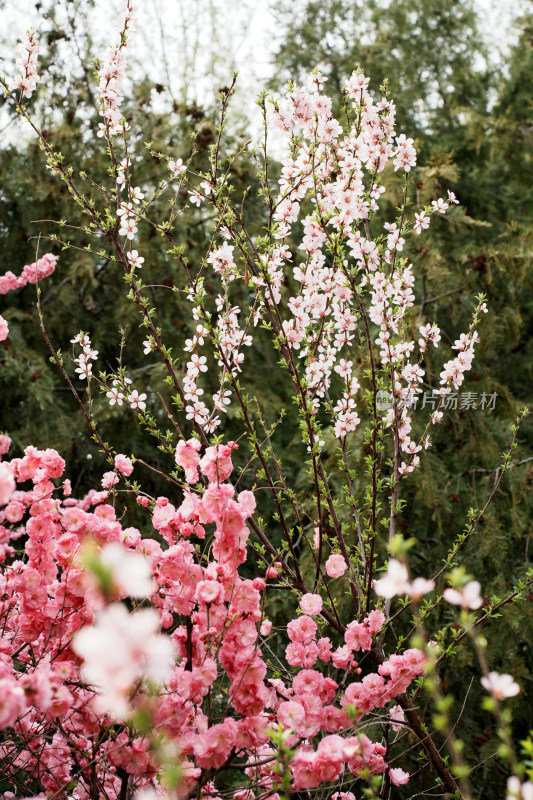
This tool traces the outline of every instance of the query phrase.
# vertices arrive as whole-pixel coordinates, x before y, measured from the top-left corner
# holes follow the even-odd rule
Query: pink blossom
[[[24,514],[24,506],[22,503],[11,500],[4,510],[5,518],[8,522],[14,523],[19,522],[22,518]]]
[[[25,694],[23,688],[17,684],[16,680],[5,677],[0,677],[0,729],[6,728],[12,725],[20,714],[24,711],[26,704]]]
[[[324,637],[319,639],[317,643],[318,651],[318,657],[327,664],[331,658],[331,654],[332,646],[331,641],[328,637]]]
[[[380,609],[375,609],[368,614],[364,621],[367,627],[370,634],[373,635],[381,631],[385,621],[385,616],[384,612]]]
[[[318,645],[313,641],[304,643],[292,642],[287,646],[285,653],[286,658],[289,665],[296,667],[298,666],[308,668],[312,667],[316,662],[318,655]]]
[[[309,669],[303,669],[295,677],[293,681],[293,688],[296,694],[308,692],[315,695],[319,693],[323,680],[322,674],[315,670]]]
[[[331,656],[334,666],[339,669],[345,669],[352,663],[353,659],[353,653],[351,648],[347,645],[336,648],[336,650],[332,652]]]
[[[409,782],[409,773],[405,772],[400,768],[391,768],[389,771],[390,780],[393,785],[403,785]]]
[[[206,449],[205,454],[201,460],[199,465],[202,472],[210,482],[215,483],[225,481],[231,473],[233,468],[231,460],[231,451],[236,446],[231,442],[226,445],[217,445]]]
[[[300,609],[306,614],[314,616],[321,613],[323,605],[323,601],[320,595],[308,593],[302,596],[299,605]]]
[[[212,726],[205,732],[199,735],[194,742],[194,754],[198,765],[203,768],[213,768],[218,769],[226,762],[233,748],[236,736],[237,728],[235,721],[229,717],[222,723],[216,724]]]
[[[480,608],[483,601],[480,592],[481,587],[478,581],[470,581],[459,590],[448,588],[443,593],[443,598],[450,603],[474,610]]]
[[[348,624],[345,633],[345,641],[347,646],[352,650],[361,650],[366,651],[370,650],[372,643],[372,637],[366,626],[362,623],[352,622]]]
[[[314,772],[321,782],[327,782],[336,780],[343,769],[344,763],[344,755],[343,751],[344,739],[340,736],[336,734],[325,736],[319,743],[314,760]]]
[[[11,437],[0,433],[0,457],[6,454],[9,450],[11,443]]]
[[[97,614],[95,626],[83,628],[74,638],[72,646],[77,654],[85,660],[81,670],[84,679],[99,691],[95,704],[97,709],[108,712],[117,719],[124,719],[130,712],[129,695],[137,680],[143,675],[156,683],[163,682],[169,677],[173,652],[172,640],[158,634],[159,616],[154,609],[143,609],[130,615],[123,604],[113,604]]]
[[[0,342],[5,341],[7,338],[9,334],[9,329],[8,324],[4,317],[0,315]]]
[[[120,482],[119,479],[115,472],[110,471],[105,473],[102,478],[101,484],[104,489],[108,489]]]
[[[35,262],[29,265],[25,265],[22,270],[21,274],[18,278],[10,271],[0,277],[0,296],[8,292],[23,287],[29,283],[34,283],[48,276],[54,272],[57,261],[57,257],[51,253],[47,253]]]
[[[299,750],[296,754],[291,763],[291,768],[295,789],[305,789],[312,788],[319,785],[320,781],[314,770],[315,756],[314,751]]]
[[[520,688],[511,675],[507,674],[500,674],[496,672],[490,672],[488,675],[481,678],[481,685],[496,698],[500,700],[515,696],[520,692]]]
[[[26,34],[26,36],[19,48],[21,55],[17,60],[17,65],[19,71],[10,87],[11,90],[16,89],[21,89],[21,98],[25,97],[30,98],[35,89],[40,77],[37,72],[38,47],[35,35],[31,31]]]
[[[132,474],[133,470],[133,464],[132,460],[128,457],[122,454],[116,454],[114,461],[115,468],[120,472],[126,477],[128,477]]]
[[[202,581],[197,585],[196,592],[196,596],[199,601],[205,604],[211,604],[217,602],[223,595],[223,589],[222,585],[212,580]]]
[[[285,728],[291,729],[297,732],[305,719],[305,710],[301,703],[294,701],[288,701],[280,704],[277,714],[278,722]]]
[[[395,559],[390,559],[388,565],[387,571],[382,578],[374,582],[374,589],[376,593],[386,598],[391,598],[398,594],[405,594],[408,584],[408,574],[407,569],[404,564]]]
[[[308,643],[316,636],[317,626],[314,620],[309,616],[301,616],[290,621],[287,626],[287,632],[291,641],[304,644]]]
[[[403,723],[405,720],[405,716],[403,710],[400,705],[396,705],[390,710],[389,715],[393,721],[391,725],[392,729],[397,732],[402,730],[403,726],[397,723]]]
[[[5,462],[0,462],[0,506],[4,506],[7,505],[16,488],[16,485],[12,470]]]
[[[184,469],[187,482],[194,485],[198,480],[198,467],[200,463],[200,459],[198,452],[201,448],[201,443],[196,439],[192,438],[187,441],[180,440],[176,448],[175,457],[176,463]]]
[[[329,576],[333,578],[337,578],[342,576],[345,573],[347,566],[345,559],[339,554],[332,554],[326,562],[326,571]]]
[[[126,550],[123,546],[117,543],[108,543],[102,549],[100,558],[103,566],[110,571],[113,583],[118,593],[122,595],[128,595],[135,598],[143,598],[149,596],[152,591],[152,578],[150,566],[143,555]]]

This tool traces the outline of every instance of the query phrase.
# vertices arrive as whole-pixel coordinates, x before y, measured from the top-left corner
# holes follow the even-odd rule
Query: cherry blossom
[[[202,196],[198,190],[194,190],[190,192],[189,191],[190,203],[196,206],[199,208],[203,200]]]
[[[127,257],[130,264],[133,269],[140,269],[144,262],[144,258],[140,256],[137,250],[133,249],[133,250],[127,252]]]
[[[0,342],[5,341],[7,338],[9,334],[9,329],[8,324],[4,317],[0,315]]]
[[[129,404],[132,409],[137,410],[143,411],[146,409],[146,405],[145,401],[147,397],[146,393],[139,394],[138,390],[134,390],[128,395],[127,399]]]
[[[100,556],[100,562],[105,569],[109,570],[114,587],[120,596],[128,595],[134,598],[143,598],[152,594],[152,578],[150,566],[145,557],[138,553],[131,553],[115,542],[110,542],[103,547]]]
[[[374,582],[374,590],[383,597],[390,598],[396,595],[405,593],[408,585],[408,572],[406,566],[402,563],[395,559],[390,559],[389,562],[387,572],[382,578]]]
[[[124,397],[123,393],[119,391],[118,386],[114,386],[105,394],[109,399],[109,404],[112,406],[116,404],[120,407],[123,403]]]
[[[481,685],[491,694],[498,699],[503,699],[515,696],[520,692],[520,687],[509,674],[500,674],[494,671],[481,678]]]
[[[333,578],[339,578],[346,572],[347,566],[345,559],[341,555],[337,554],[332,554],[326,562],[326,571],[329,576]]]
[[[101,112],[105,122],[100,125],[99,136],[115,136],[127,130],[129,126],[123,119],[121,111],[121,103],[123,98],[121,92],[121,85],[124,75],[127,43],[126,36],[128,30],[132,24],[132,7],[129,0],[121,34],[121,42],[116,48],[109,48],[98,71],[99,83],[99,92]]]
[[[130,241],[134,239],[138,229],[133,218],[124,216],[121,220],[121,225],[119,229],[119,235],[124,236]],[[140,266],[138,259],[137,258],[135,266]]]
[[[392,785],[403,785],[408,783],[410,775],[400,768],[394,768],[389,770],[389,774],[391,781]]]
[[[4,506],[7,505],[16,488],[16,485],[12,470],[6,463],[0,461],[0,506]]]
[[[415,221],[414,230],[419,236],[422,232],[422,231],[428,228],[430,223],[430,219],[424,211],[419,213],[415,213]]]
[[[115,456],[114,463],[115,467],[120,473],[126,477],[128,477],[132,474],[133,470],[133,464],[132,460],[128,457],[122,454],[118,454]]]
[[[157,633],[160,617],[154,609],[143,609],[130,615],[123,604],[113,604],[97,614],[95,625],[84,629],[78,633],[73,642],[74,651],[85,660],[80,672],[87,683],[99,689],[94,706],[101,712],[107,712],[117,719],[125,719],[130,713],[130,694],[141,675],[159,684],[170,676],[173,647],[171,640]]]
[[[20,46],[20,51],[21,55],[17,60],[17,67],[19,71],[10,88],[13,89],[21,90],[21,97],[30,98],[40,80],[40,77],[37,72],[38,48],[37,41],[33,32],[29,31]]]
[[[0,295],[3,295],[10,291],[23,287],[30,283],[34,284],[52,274],[55,270],[57,262],[57,257],[51,253],[47,253],[31,264],[24,266],[18,278],[13,272],[9,271],[0,277]]]
[[[182,159],[177,159],[176,161],[172,160],[168,162],[168,167],[171,172],[178,175],[183,173],[187,170],[183,163]]]
[[[304,595],[301,599],[299,604],[300,608],[305,614],[309,614],[313,616],[320,614],[323,605],[323,601],[320,595],[308,593]]]
[[[513,775],[508,778],[507,783],[506,800],[533,800],[533,781],[521,782],[519,778]]]
[[[407,172],[416,165],[416,152],[413,146],[413,139],[407,137],[402,133],[396,140],[397,149],[394,154],[394,164],[395,170],[402,168]]]
[[[465,609],[470,609],[475,610],[481,607],[483,602],[480,592],[481,587],[479,582],[475,581],[469,581],[466,585],[459,589],[447,588],[443,593],[443,598],[450,603],[456,605],[461,606]]]

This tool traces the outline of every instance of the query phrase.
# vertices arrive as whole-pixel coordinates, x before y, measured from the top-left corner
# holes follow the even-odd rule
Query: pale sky
[[[212,92],[211,86],[207,86],[205,76],[214,73],[225,83],[234,70],[239,71],[241,82],[263,82],[269,77],[274,34],[274,26],[268,0],[154,0],[135,0],[135,29],[131,36],[132,55],[142,62],[142,67],[155,81],[172,86],[177,93],[184,82],[188,83],[191,100],[193,93],[199,100],[206,91]],[[38,32],[42,25],[34,0],[0,0],[0,58],[5,59],[5,72],[13,57],[14,45],[30,27]],[[79,12],[85,14],[99,55],[103,55],[106,45],[115,45],[125,9],[125,0],[95,0],[94,4],[83,6]],[[58,18],[68,30],[66,10],[69,6],[62,0],[58,0],[55,7]]]
[[[161,79],[165,74],[164,58],[166,54],[172,78],[183,75],[185,62],[194,59],[199,72],[208,72],[215,60],[220,62],[220,69],[228,75],[235,66],[244,79],[266,80],[271,72],[271,55],[279,36],[271,10],[271,0],[135,0],[136,29],[133,38],[135,49],[141,49],[145,65]],[[532,10],[532,0],[475,0],[488,41],[495,47],[507,46],[512,39],[512,20],[527,9]],[[34,0],[0,0],[0,57],[8,58],[11,49],[28,28],[40,29],[42,23]],[[94,3],[78,4],[78,8],[88,17],[93,38],[101,50],[108,44],[114,44],[125,5],[124,0],[94,0]],[[73,3],[57,0],[55,8],[60,19],[65,19],[65,8],[73,9]],[[302,0],[295,0],[295,6],[302,5]],[[194,80],[201,80],[198,73]]]
[[[270,7],[271,0],[136,0],[136,28],[131,37],[130,74],[148,74],[153,81],[170,87],[174,98],[209,102],[214,100],[218,88],[227,83],[235,69],[239,73],[237,103],[246,117],[253,117],[257,111],[251,99],[255,98],[272,72],[271,59],[279,37]],[[124,0],[94,0],[94,4],[57,0],[55,7],[58,16],[68,30],[67,9],[77,8],[78,19],[84,15],[94,40],[96,55],[103,56],[107,45],[116,43],[125,4]],[[8,75],[12,70],[16,43],[30,27],[38,32],[42,25],[34,0],[0,0],[0,69]],[[532,0],[476,0],[487,40],[492,46],[495,60],[499,49],[504,49],[513,41],[512,19],[532,7]],[[300,6],[305,0],[294,0],[295,6]]]

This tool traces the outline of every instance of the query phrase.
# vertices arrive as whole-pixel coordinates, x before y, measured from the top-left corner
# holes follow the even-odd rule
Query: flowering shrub
[[[120,42],[97,67],[102,122],[98,132],[110,150],[112,182],[88,193],[34,125],[49,165],[88,216],[87,230],[109,244],[108,258],[121,271],[147,332],[145,356],[161,359],[174,394],[173,430],[161,433],[150,386],[134,388],[121,355],[115,370],[92,372],[99,355],[84,330],[73,337],[74,359],[63,355],[45,338],[111,468],[83,500],[73,498],[63,459],[54,451],[27,447],[23,457],[0,462],[2,621],[0,716],[3,777],[16,794],[82,798],[219,797],[229,786],[239,800],[287,797],[293,792],[321,789],[341,800],[354,800],[352,789],[380,798],[411,777],[396,761],[407,749],[404,732],[409,730],[446,794],[471,797],[467,774],[438,678],[438,664],[468,635],[477,649],[491,711],[497,716],[511,769],[510,796],[526,796],[530,789],[511,742],[500,702],[520,692],[512,676],[489,672],[476,628],[503,605],[521,598],[532,580],[530,575],[505,598],[484,608],[479,585],[456,566],[496,489],[451,546],[447,563],[430,577],[411,578],[406,558],[411,543],[397,534],[402,485],[431,444],[429,431],[442,420],[442,402],[471,369],[485,298],[477,298],[470,327],[455,340],[436,377],[426,366],[427,349],[442,342],[438,325],[415,317],[414,269],[403,252],[408,237],[421,235],[432,219],[458,202],[452,191],[411,215],[408,177],[417,160],[413,140],[395,132],[395,106],[386,93],[375,102],[364,74],[355,71],[345,84],[345,126],[333,117],[320,72],[311,74],[308,87],[290,86],[283,99],[259,99],[266,129],[263,150],[255,153],[265,210],[265,235],[250,235],[242,205],[234,202],[231,178],[234,157],[223,154],[222,138],[231,88],[221,92],[220,136],[206,174],[176,158],[156,188],[136,186],[121,91],[132,12],[129,4]],[[312,497],[300,498],[272,445],[273,430],[246,394],[246,351],[265,331],[282,372],[291,383]],[[163,235],[180,267],[195,329],[179,354],[163,342],[142,276],[150,270],[135,245],[141,224]],[[131,411],[167,457],[171,496],[150,497],[133,478],[136,459],[117,452],[98,435],[98,404]],[[213,215],[211,244],[202,264],[189,264],[171,223],[187,209]],[[32,119],[23,101],[36,88],[36,41],[30,34],[17,79],[2,84],[24,118]],[[1,293],[44,277],[55,268],[55,257],[48,253],[16,278],[11,272],[0,279]],[[220,437],[227,412],[239,415],[250,470],[233,468],[241,444]],[[125,527],[116,506],[123,492],[134,497],[145,515],[145,528]],[[269,591],[287,590],[294,600],[291,616],[280,625],[269,619]],[[431,611],[444,600],[461,609],[456,628],[431,631]],[[286,144],[278,179],[274,180],[266,141],[273,124]],[[393,221],[382,223],[386,175],[402,198]],[[417,700],[424,685],[436,709],[431,728],[419,716]],[[153,219],[150,206],[171,191],[169,219]],[[424,381],[433,389],[433,408],[414,414]],[[266,523],[255,507],[267,493],[276,510]],[[331,451],[337,456],[342,486],[331,479],[325,460]],[[516,425],[496,485],[509,467],[516,442]],[[367,456],[360,475],[354,468],[355,454],[362,446]],[[71,363],[77,380],[86,382],[87,398],[72,384]],[[394,620],[407,619],[407,635],[397,636]],[[350,596],[350,614],[338,602],[340,590]],[[444,736],[452,763],[440,753]],[[390,399],[385,411],[377,401],[380,395]],[[1,339],[9,334],[1,319]]]
[[[333,651],[329,637],[317,638],[322,601],[318,595],[304,594],[300,604],[307,612],[288,622],[287,662],[298,668],[292,681],[269,677],[263,653],[271,628],[262,608],[268,578],[242,579],[237,566],[245,561],[249,530],[245,521],[255,512],[255,496],[217,478],[216,469],[230,478],[230,447],[211,447],[198,465],[206,482],[202,492],[189,489],[179,509],[162,496],[146,514],[167,545],[122,526],[104,492],[92,492],[80,502],[68,497],[68,485],[56,491],[52,479],[61,478],[65,463],[55,451],[27,448],[23,458],[2,462],[3,519],[17,528],[2,527],[3,576],[2,726],[11,732],[1,748],[8,775],[15,781],[21,767],[51,793],[63,789],[73,769],[78,772],[80,796],[90,796],[92,780],[118,796],[122,780],[119,766],[140,785],[150,783],[156,771],[149,736],[129,736],[121,723],[145,714],[158,732],[174,743],[180,756],[181,774],[176,788],[180,796],[237,756],[255,776],[261,791],[277,786],[276,757],[268,733],[281,727],[287,747],[323,734],[316,751],[309,745],[299,748],[292,763],[294,788],[308,788],[338,778],[345,765],[353,775],[383,773],[387,768],[384,746],[363,734],[340,736],[338,732],[352,731],[354,721],[376,709],[384,709],[424,671],[425,655],[413,648],[382,662],[377,672],[349,684],[341,696],[338,682],[321,671],[331,662],[356,677],[356,656],[369,651],[386,618],[379,609],[345,628],[345,644]],[[95,769],[79,751],[87,747],[96,731],[106,732]],[[214,704],[223,686],[229,706],[224,716],[207,712],[206,699]],[[211,553],[199,556],[192,541],[203,538],[214,527]],[[149,598],[152,606],[129,611],[123,600]],[[22,560],[15,545],[24,533]],[[16,488],[32,480],[32,489]]]

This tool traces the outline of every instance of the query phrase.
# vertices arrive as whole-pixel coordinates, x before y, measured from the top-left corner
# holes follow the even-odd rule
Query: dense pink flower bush
[[[201,488],[189,488],[177,509],[162,496],[146,508],[147,517],[166,542],[142,537],[139,530],[121,525],[107,492],[92,492],[79,502],[59,483],[66,463],[55,451],[28,447],[23,457],[0,462],[2,628],[0,726],[5,730],[0,750],[8,774],[16,775],[21,766],[49,792],[60,792],[73,774],[78,775],[77,797],[91,797],[94,780],[111,797],[120,797],[121,773],[133,777],[136,788],[154,784],[157,767],[151,754],[151,734],[129,735],[122,723],[143,712],[152,728],[174,745],[181,758],[180,780],[176,789],[180,798],[232,760],[257,773],[256,789],[275,797],[280,778],[269,732],[283,731],[285,746],[297,748],[291,766],[294,789],[305,789],[336,780],[346,768],[354,776],[386,772],[385,747],[362,733],[354,733],[354,724],[373,711],[386,720],[394,702],[424,670],[425,654],[414,648],[392,656],[362,679],[356,658],[369,651],[386,618],[379,609],[345,627],[344,645],[333,652],[329,638],[320,636],[322,597],[305,593],[299,605],[303,612],[287,623],[287,661],[295,668],[290,679],[274,678],[262,651],[270,633],[262,607],[269,576],[241,579],[238,568],[246,559],[249,530],[246,521],[255,511],[255,497],[249,490],[237,493],[230,482],[232,444],[208,447],[203,457],[195,439],[177,449],[177,461],[197,484],[198,472],[190,473],[192,452],[204,482]],[[206,705],[215,692],[224,691],[228,707],[216,716]],[[343,687],[327,674],[330,662],[340,664],[345,674]],[[194,543],[212,534],[211,550],[199,555]],[[151,600],[151,606],[129,610],[126,597]],[[117,469],[130,473],[131,461],[120,454],[115,459]],[[100,743],[96,765],[88,757],[96,737]],[[175,624],[183,616],[188,624]]]

